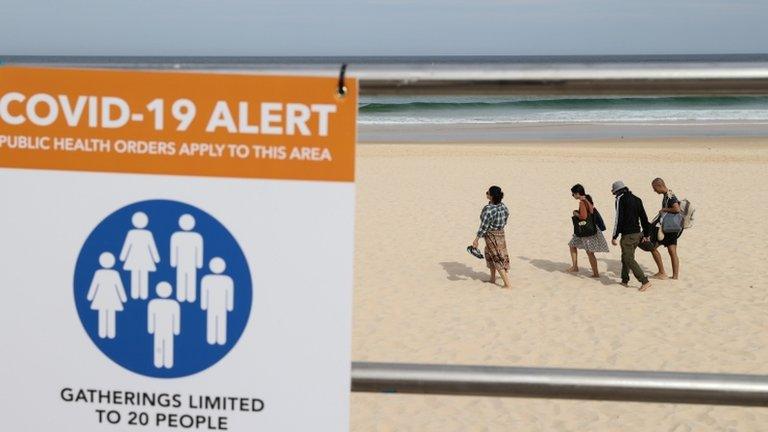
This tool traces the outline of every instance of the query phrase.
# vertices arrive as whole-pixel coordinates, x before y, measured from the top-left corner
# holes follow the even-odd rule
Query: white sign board
[[[338,98],[334,78],[0,68],[0,263],[0,285],[5,292],[0,308],[3,355],[0,364],[0,399],[5,430],[75,432],[104,431],[348,431],[353,245],[356,82],[349,80],[347,97]]]

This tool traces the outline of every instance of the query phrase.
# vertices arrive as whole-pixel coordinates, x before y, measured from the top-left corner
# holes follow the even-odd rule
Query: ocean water
[[[362,92],[359,113],[360,137],[362,141],[423,141],[427,142],[474,141],[593,139],[614,139],[656,137],[715,137],[738,136],[760,137],[768,136],[768,95],[707,95],[685,96],[660,93],[640,96],[616,94],[542,95],[498,95],[454,96],[414,95],[407,94],[370,96]],[[767,55],[712,55],[684,56],[664,55],[660,56],[590,56],[481,58],[477,61],[490,67],[501,64],[524,68],[548,66],[567,68],[573,65],[601,68],[623,67],[668,66],[684,68],[704,65],[714,67],[737,64],[766,66]],[[431,63],[463,63],[467,59],[439,58]]]
[[[768,96],[642,96],[520,96],[452,96],[402,96],[361,97],[358,122],[362,125],[411,125],[428,124],[441,125],[472,124],[503,125],[549,123],[557,124],[644,123],[679,123],[716,122],[721,123],[768,122]]]

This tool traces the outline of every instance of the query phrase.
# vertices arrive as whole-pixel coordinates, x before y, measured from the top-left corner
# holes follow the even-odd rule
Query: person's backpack
[[[679,200],[679,203],[683,217],[683,228],[688,229],[692,227],[694,223],[695,208],[692,204],[688,199]]]

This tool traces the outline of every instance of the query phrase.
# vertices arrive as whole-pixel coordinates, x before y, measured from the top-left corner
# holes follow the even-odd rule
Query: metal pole
[[[193,70],[291,74],[304,74],[338,76],[339,66],[343,63],[349,63],[348,75],[360,79],[361,95],[414,94],[455,95],[468,94],[490,95],[509,94],[544,94],[593,95],[597,94],[646,95],[672,94],[677,95],[709,95],[768,94],[768,60],[711,62],[655,61],[618,63],[586,62],[541,63],[524,61],[492,62],[469,58],[462,61],[408,62],[381,59],[364,63],[355,63],[361,59],[339,57],[335,59],[279,58],[175,57],[97,57],[55,56],[3,56],[0,52],[0,63],[12,65],[41,65],[65,67],[80,67]]]
[[[724,374],[639,371],[625,371],[449,365],[352,362],[352,392],[367,392],[516,397],[669,403],[702,404],[746,406],[768,406],[768,376]]]

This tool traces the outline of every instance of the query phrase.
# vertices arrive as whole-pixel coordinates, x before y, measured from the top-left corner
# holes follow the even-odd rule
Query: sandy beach
[[[565,143],[561,142],[498,144],[363,144],[358,146],[356,248],[353,360],[403,362],[768,374],[768,278],[766,273],[768,227],[763,220],[768,212],[768,138],[727,138]],[[352,431],[385,431],[671,431],[758,431],[768,424],[768,409],[751,408],[498,398],[368,394],[352,394]],[[564,273],[570,262],[567,245],[571,235],[570,214],[577,207],[568,190],[577,181],[585,186],[611,229],[614,214],[610,183],[620,178],[641,198],[650,214],[657,212],[661,199],[649,186],[654,177],[663,177],[674,192],[696,204],[696,225],[680,238],[681,280],[656,282],[648,292],[640,293],[633,277],[629,288],[619,286],[620,248],[598,256],[602,279],[590,279],[585,254],[580,255],[581,274]],[[481,281],[489,275],[484,262],[470,256],[464,249],[473,239],[487,188],[493,183],[502,186],[511,215],[505,232],[510,253],[512,290],[505,290]],[[649,275],[656,271],[650,254],[638,250],[638,260]],[[669,255],[661,250],[670,273]]]

